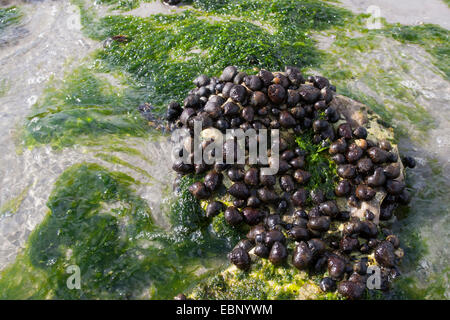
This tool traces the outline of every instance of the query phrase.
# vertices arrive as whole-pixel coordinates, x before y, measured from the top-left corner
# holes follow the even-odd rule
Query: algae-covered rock
[[[203,119],[210,116],[215,119],[204,125],[200,136],[203,148],[214,140],[221,141],[222,121],[234,128],[279,129],[280,157],[278,171],[271,179],[260,174],[263,163],[252,164],[249,154],[245,154],[245,162],[230,165],[226,171],[211,167],[207,176],[222,177],[210,195],[198,195],[196,185],[192,185],[192,194],[199,199],[204,210],[213,202],[221,202],[223,206],[216,205],[211,227],[216,236],[230,239],[233,250],[228,256],[232,264],[191,289],[187,296],[194,299],[316,299],[361,298],[366,286],[367,268],[383,261],[379,268],[385,284],[391,279],[390,275],[402,256],[401,248],[382,253],[389,258],[389,263],[373,254],[381,241],[388,242],[384,247],[391,248],[387,232],[381,233],[380,222],[392,218],[392,212],[400,201],[398,196],[403,189],[403,168],[391,128],[386,127],[379,117],[363,104],[335,93],[328,80],[319,76],[309,77],[307,82],[298,76],[301,85],[293,84],[289,72],[274,72],[264,91],[251,91],[251,77],[241,82],[215,82],[215,95],[205,96],[205,103],[213,104],[223,111],[224,118],[215,120],[216,114],[205,112],[199,107],[192,119]],[[172,125],[192,127],[191,117],[183,122],[171,121]],[[370,165],[366,171],[364,162],[360,168],[356,163],[364,157]],[[223,146],[224,154],[232,150],[227,140]],[[342,193],[334,191],[339,182],[344,182]],[[268,166],[272,167],[276,160],[269,156]],[[288,71],[300,73],[297,68],[286,67]],[[269,73],[260,71],[259,77],[263,78]],[[231,104],[235,110],[232,115],[228,115]],[[260,103],[254,99],[260,96],[264,96]],[[192,146],[192,133],[187,145]],[[253,112],[249,121],[249,107]],[[341,160],[332,156],[338,154]]]
[[[251,270],[247,271],[239,270],[236,266],[232,265],[217,275],[212,276],[193,289],[188,296],[188,298],[195,299],[254,299],[262,300],[281,299],[329,299],[334,300],[342,298],[336,293],[325,293],[320,290],[319,285],[320,278],[316,276],[309,276],[307,272],[302,272],[295,269],[292,265],[274,266],[267,260],[261,259],[252,254],[251,256],[254,261]]]

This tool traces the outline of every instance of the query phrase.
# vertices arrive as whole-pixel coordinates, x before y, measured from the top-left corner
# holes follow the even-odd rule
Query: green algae
[[[311,174],[311,178],[306,185],[306,190],[313,190],[318,189],[322,190],[329,200],[335,198],[334,190],[337,177],[336,165],[330,158],[327,153],[328,147],[322,147],[312,142],[312,133],[308,133],[297,137],[296,140],[298,146],[308,153],[305,158],[305,170]]]
[[[18,23],[22,17],[23,16],[19,8],[18,8],[14,6],[10,6],[12,7],[4,8],[0,8],[0,32],[4,31],[8,26]]]
[[[0,299],[41,299],[45,298],[64,299],[104,299],[111,298],[120,299],[145,297],[150,298],[170,298],[196,281],[207,275],[207,270],[199,273],[199,266],[209,269],[214,267],[220,259],[220,253],[227,249],[227,244],[202,227],[205,215],[184,186],[179,197],[175,199],[173,210],[170,211],[171,231],[164,231],[153,221],[150,210],[145,201],[133,192],[134,179],[122,173],[108,171],[99,165],[83,163],[75,165],[64,172],[57,181],[48,201],[49,213],[44,220],[31,234],[25,250],[14,263],[0,273]],[[81,290],[71,290],[67,288],[66,282],[69,275],[65,270],[69,265],[78,265],[81,271]]]
[[[139,7],[141,1],[139,0],[100,0],[99,3],[111,6],[114,9],[126,11],[129,10]]]
[[[154,178],[143,169],[131,164],[117,156],[113,155],[109,153],[104,153],[100,152],[95,155],[95,156],[105,161],[115,164],[119,164],[123,166],[133,170],[145,177],[149,178],[151,181]]]
[[[56,148],[62,147],[93,140],[105,135],[121,137],[133,136],[142,137],[147,135],[148,129],[144,120],[137,110],[137,100],[136,93],[131,89],[114,86],[104,79],[97,75],[91,70],[85,67],[80,67],[67,75],[63,81],[56,81],[44,91],[43,97],[33,108],[33,113],[29,117],[24,129],[24,141],[26,146],[49,144]]]
[[[30,186],[28,186],[22,190],[19,194],[5,203],[0,207],[0,218],[5,216],[9,216],[13,215],[17,212],[20,207],[20,206],[27,195],[30,188]]]
[[[140,18],[128,16],[111,16],[103,18],[94,26],[85,26],[87,33],[99,40],[104,40],[119,34],[127,36],[132,40],[126,43],[113,42],[111,46],[100,52],[99,57],[108,63],[110,67],[119,67],[126,70],[148,88],[150,103],[160,106],[172,99],[181,100],[191,87],[193,79],[199,74],[219,75],[221,70],[228,65],[235,65],[242,71],[249,72],[257,68],[265,68],[271,70],[283,70],[285,65],[294,65],[304,67],[318,64],[321,56],[314,46],[314,42],[308,35],[308,29],[320,30],[336,24],[342,24],[345,11],[319,2],[309,1],[298,3],[294,1],[265,1],[247,2],[229,1],[226,11],[220,3],[194,1],[193,6],[203,11],[187,10],[180,14],[162,15],[154,15],[148,18]],[[267,24],[274,29],[273,33],[247,19],[267,19]],[[240,20],[226,19],[229,14]]]

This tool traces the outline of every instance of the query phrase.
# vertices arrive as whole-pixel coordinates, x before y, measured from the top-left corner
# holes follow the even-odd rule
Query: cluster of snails
[[[397,276],[398,271],[396,266],[400,258],[398,238],[388,229],[379,230],[374,212],[367,210],[364,217],[354,217],[347,211],[340,210],[335,197],[346,197],[349,207],[359,207],[363,202],[372,200],[381,190],[387,194],[381,206],[380,220],[390,219],[397,204],[407,204],[411,198],[400,178],[402,174],[397,154],[388,141],[384,140],[377,142],[367,139],[368,131],[362,126],[354,127],[348,122],[337,124],[341,119],[338,110],[330,104],[334,98],[336,88],[323,76],[311,76],[305,79],[298,68],[286,67],[285,72],[271,72],[261,69],[257,75],[248,75],[233,66],[227,66],[219,78],[202,75],[194,80],[196,88],[190,91],[182,106],[175,101],[169,104],[166,116],[171,128],[187,128],[193,138],[195,121],[201,121],[203,129],[214,128],[224,133],[228,129],[278,130],[288,133],[279,140],[279,161],[278,172],[274,175],[264,175],[261,170],[264,164],[242,164],[206,163],[194,164],[192,153],[187,157],[190,161],[179,160],[173,164],[173,170],[182,175],[194,173],[204,175],[204,179],[191,185],[188,190],[199,200],[210,200],[206,210],[207,217],[213,217],[223,212],[226,223],[235,227],[245,224],[249,226],[247,237],[239,242],[228,256],[231,262],[239,268],[245,270],[249,269],[252,261],[249,252],[276,265],[286,263],[291,253],[291,264],[298,269],[318,273],[328,272],[328,276],[321,281],[320,288],[325,291],[338,291],[343,295],[352,299],[360,298],[364,292],[368,260],[367,255],[373,252],[377,263],[382,267],[383,284],[386,288],[390,278]],[[319,188],[310,189],[311,172],[306,171],[308,153],[297,145],[290,137],[311,136],[312,143],[328,148],[329,159],[337,166],[337,182],[332,198]],[[232,181],[226,192],[233,200],[229,207],[222,201],[212,199],[219,189],[223,187],[224,178]],[[232,149],[236,155],[237,143],[232,139],[223,144],[223,159]],[[334,221],[344,224],[342,230],[329,237],[330,229]],[[407,167],[415,167],[414,159],[407,157],[402,160]],[[356,252],[367,256],[355,260],[352,254]],[[202,141],[201,147],[205,148],[211,141]],[[287,244],[294,242],[294,249],[290,250]],[[288,223],[284,216],[292,217]],[[180,154],[188,151],[181,149]]]

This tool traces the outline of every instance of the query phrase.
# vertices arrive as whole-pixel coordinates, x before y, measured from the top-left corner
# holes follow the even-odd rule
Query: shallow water
[[[0,140],[3,150],[0,160],[0,174],[2,189],[0,200],[2,211],[0,217],[0,269],[15,259],[19,248],[23,247],[29,234],[42,220],[47,212],[46,203],[53,184],[60,174],[71,165],[84,161],[98,162],[114,170],[119,170],[130,174],[143,182],[151,183],[152,185],[140,187],[139,194],[147,200],[155,215],[163,224],[159,207],[162,193],[171,183],[174,174],[169,170],[170,159],[165,137],[155,142],[147,140],[128,139],[124,142],[118,140],[117,144],[136,149],[147,158],[143,159],[123,152],[108,153],[117,155],[123,160],[147,171],[151,179],[123,166],[100,160],[95,155],[98,151],[102,151],[102,147],[75,147],[56,151],[47,146],[39,148],[20,150],[22,142],[18,141],[22,123],[30,113],[31,107],[42,93],[49,80],[62,79],[65,73],[75,65],[79,65],[83,57],[94,50],[101,47],[100,43],[93,41],[81,34],[79,10],[67,1],[45,1],[22,6],[25,18],[19,25],[11,27],[2,37],[4,42],[0,51],[1,71],[7,84],[7,91],[0,99],[1,110],[0,119]],[[18,202],[14,213],[9,208],[10,202]]]
[[[65,145],[57,149],[55,144],[42,144],[32,148],[25,144],[21,138],[24,124],[32,112],[32,106],[43,97],[50,84],[66,79],[67,75],[81,66],[90,66],[93,62],[90,54],[104,46],[102,42],[91,39],[82,32],[79,8],[66,1],[47,1],[18,3],[23,15],[21,21],[0,32],[0,71],[2,75],[0,101],[0,144],[4,148],[0,158],[0,259],[0,270],[12,264],[26,245],[30,233],[42,222],[48,211],[47,201],[55,183],[66,169],[81,162],[97,163],[110,170],[123,172],[140,182],[133,184],[133,191],[147,203],[156,225],[168,231],[170,224],[167,218],[167,205],[173,197],[171,191],[174,176],[170,169],[170,157],[165,136],[160,137],[148,132],[142,136],[125,135],[90,138],[80,145]],[[400,297],[450,298],[448,275],[449,204],[447,195],[449,190],[450,120],[450,86],[444,75],[434,64],[434,58],[420,46],[401,43],[383,36],[373,49],[354,54],[347,48],[335,47],[333,30],[315,33],[318,48],[340,58],[340,68],[355,69],[354,79],[350,81],[331,78],[341,92],[350,93],[367,103],[373,101],[387,106],[387,112],[393,115],[392,124],[398,128],[400,152],[417,158],[418,168],[409,171],[408,184],[415,196],[409,210],[402,210],[397,227],[407,250],[407,257],[402,270],[407,280],[395,294]],[[405,6],[406,1],[391,5],[382,1],[371,1],[383,8],[382,15],[390,22],[413,24],[421,22],[434,22],[448,29],[448,6],[437,1],[430,1],[428,15],[420,21],[421,11],[413,5]],[[128,12],[112,10],[100,5],[94,7],[99,16],[130,14],[140,17],[147,17],[157,13],[167,14],[183,11],[190,7],[172,8],[153,1]],[[365,1],[342,1],[344,6],[358,12],[364,12]],[[246,21],[272,34],[271,24],[261,26],[255,17],[245,17]],[[104,78],[119,88],[123,83],[122,78],[109,74]],[[217,262],[221,257],[214,253],[208,267],[198,274],[218,267]],[[328,73],[331,67],[324,63],[311,69],[314,73]],[[416,106],[425,115],[418,120],[411,117]],[[116,203],[101,206],[106,211],[115,209]],[[223,18],[209,15],[208,19],[221,23]],[[159,296],[140,292],[132,297]],[[398,87],[391,91],[389,81],[394,78],[392,83]],[[179,278],[180,284],[193,278]],[[409,96],[399,95],[398,92],[407,92]],[[127,72],[120,75],[127,78]]]
[[[355,12],[362,13],[367,13],[370,6],[375,6],[379,8],[379,17],[385,18],[388,22],[393,23],[398,22],[407,25],[414,25],[427,23],[436,24],[448,29],[450,29],[450,23],[448,17],[450,13],[450,10],[447,4],[440,0],[427,0],[425,5],[423,0],[399,0],[395,1],[383,0],[341,0],[340,2],[343,6]],[[369,11],[374,10],[378,10],[376,9],[369,9]]]

